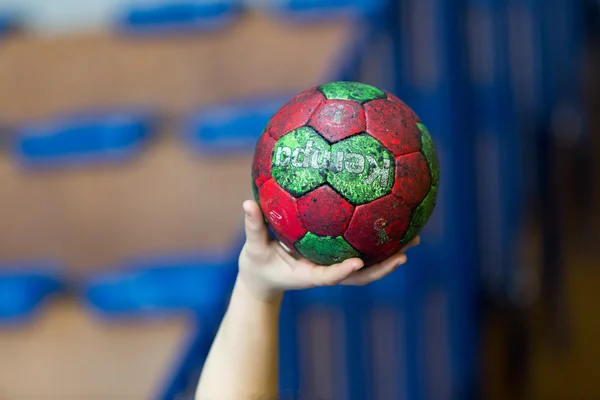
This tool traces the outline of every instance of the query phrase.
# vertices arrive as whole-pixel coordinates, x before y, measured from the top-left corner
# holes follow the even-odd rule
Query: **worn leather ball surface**
[[[435,208],[439,178],[439,166],[436,151],[430,134],[417,115],[403,102],[393,95],[370,85],[354,82],[332,82],[305,91],[292,98],[271,119],[257,143],[252,168],[252,180],[255,197],[276,239],[305,257],[321,265],[329,265],[353,257],[360,257],[369,265],[383,260],[397,252],[421,231]]]

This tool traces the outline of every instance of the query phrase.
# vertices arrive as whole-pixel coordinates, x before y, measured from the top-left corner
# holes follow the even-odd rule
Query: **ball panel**
[[[313,191],[298,199],[298,205],[299,211],[304,224],[309,231],[315,234],[325,236],[342,236],[344,233],[350,221],[355,208],[338,194],[329,185],[324,185]]]
[[[327,100],[320,105],[312,116],[308,123],[312,127],[331,143],[333,143],[355,134],[366,130],[366,125],[364,111],[361,105],[355,101],[339,100]]]
[[[267,225],[268,223],[268,221],[265,216],[260,205],[260,200],[259,191],[258,187],[254,181],[253,179],[252,182],[252,186],[253,194],[255,202],[259,205],[259,208],[261,208],[261,212],[264,220]]]
[[[404,204],[413,209],[422,201],[430,190],[431,184],[431,179],[428,165],[424,155],[419,152],[399,156],[396,159],[396,164],[395,181],[392,193]]]
[[[295,247],[302,256],[312,261],[321,265],[328,266],[342,261],[346,259],[357,257],[361,257],[361,254],[354,248],[341,236],[334,237],[328,236],[319,236],[309,231],[305,236],[296,243]]]
[[[432,186],[439,186],[439,160],[434,145],[432,138],[426,126],[420,122],[417,124],[421,132],[422,152],[426,158],[431,175]]]
[[[258,187],[255,182],[256,181],[252,180],[252,188],[254,200],[258,203],[260,202],[259,200],[259,196]]]
[[[301,93],[294,97],[278,110],[268,123],[267,128],[268,132],[276,141],[288,133],[307,124],[308,121],[321,102],[325,100],[324,95],[316,88],[312,88]]]
[[[364,105],[367,130],[367,132],[378,140],[396,156],[410,153],[421,150],[421,132],[417,124],[417,118],[411,110],[386,100],[374,100]]]
[[[389,253],[382,253],[374,254],[367,256],[363,256],[363,260],[366,266],[371,266],[375,264],[379,263],[391,257],[399,252],[401,248],[401,246],[399,246],[397,250],[388,252]]]
[[[276,142],[268,133],[263,132],[257,143],[253,159],[252,170],[254,184],[259,187],[272,177],[271,161],[273,154],[273,152]]]
[[[356,207],[353,217],[344,236],[348,242],[364,255],[371,262],[389,257],[399,251],[401,246],[400,241],[405,235],[411,220],[411,210],[401,203],[399,199],[392,195],[388,195],[373,202]]]
[[[364,204],[390,193],[394,182],[394,169],[395,161],[393,157],[383,145],[368,134],[359,134],[334,144],[331,149],[331,157],[327,181],[335,190],[353,204]]]
[[[396,96],[390,93],[385,93],[387,94],[387,98],[389,101],[398,105],[404,110],[406,110],[408,114],[414,118],[416,122],[421,122],[421,120],[418,115],[414,112],[414,110],[403,101]]]
[[[350,100],[362,103],[376,99],[386,98],[385,92],[373,86],[356,82],[332,82],[320,86],[319,89],[325,96],[328,100]]]
[[[302,222],[297,206],[296,199],[279,186],[275,180],[271,179],[262,185],[259,189],[260,206],[266,219],[276,236],[286,243],[293,243],[303,236],[307,231]]]
[[[433,186],[425,198],[416,208],[413,212],[409,227],[406,233],[402,239],[402,243],[405,244],[409,242],[413,239],[420,233],[431,216],[435,207],[437,198],[437,187]]]
[[[326,177],[326,172],[320,168],[315,168],[311,165],[318,160],[313,160],[320,154],[329,154],[330,148],[329,144],[313,129],[309,127],[302,127],[285,135],[276,143],[271,160],[272,164],[272,174],[277,183],[294,196],[299,197],[325,183]]]

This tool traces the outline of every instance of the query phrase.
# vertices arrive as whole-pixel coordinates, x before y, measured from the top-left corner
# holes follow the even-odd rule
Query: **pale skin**
[[[281,302],[285,291],[305,289],[321,286],[348,285],[365,285],[385,277],[407,261],[405,250],[420,243],[418,237],[397,254],[382,262],[364,269],[362,260],[355,258],[330,266],[320,266],[287,251],[278,243],[270,238],[259,207],[254,201],[244,201],[246,242],[239,256],[239,270],[228,308],[212,346],[202,372],[196,393],[196,400],[278,400],[278,324]]]

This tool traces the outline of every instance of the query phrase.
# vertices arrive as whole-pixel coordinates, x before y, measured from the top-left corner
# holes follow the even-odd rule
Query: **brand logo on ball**
[[[340,151],[332,152],[313,148],[314,144],[313,141],[308,141],[305,147],[293,148],[283,146],[277,148],[273,162],[274,166],[281,167],[290,165],[296,168],[311,168],[317,170],[328,170],[333,173],[344,171],[355,175],[363,174],[366,170],[370,171],[364,180],[364,183],[371,184],[378,182],[381,187],[388,187],[389,173],[391,166],[391,161],[384,157],[380,166],[372,156]]]
[[[390,241],[391,240],[387,233],[385,229],[388,224],[386,220],[384,218],[380,218],[374,222],[373,229],[377,232],[378,236],[378,243],[376,244],[380,245],[384,244]]]

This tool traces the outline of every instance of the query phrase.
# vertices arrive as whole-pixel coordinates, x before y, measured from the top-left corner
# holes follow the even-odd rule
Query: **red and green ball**
[[[316,263],[328,265],[353,257],[362,257],[367,265],[378,262],[398,252],[402,246],[418,235],[431,215],[435,206],[439,181],[438,158],[429,132],[414,112],[398,98],[373,86],[352,82],[333,82],[304,91],[290,100],[273,116],[257,143],[252,170],[254,193],[267,222],[278,240]]]

